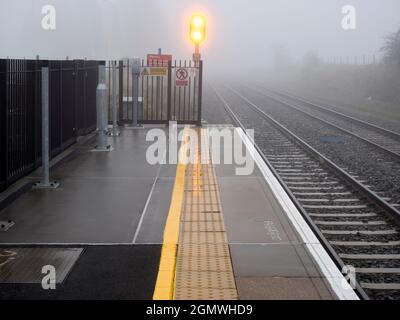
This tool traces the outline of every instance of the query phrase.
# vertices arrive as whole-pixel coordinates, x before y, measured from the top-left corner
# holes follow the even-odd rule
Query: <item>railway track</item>
[[[306,141],[337,164],[339,166],[353,176],[361,183],[387,200],[393,206],[400,208],[400,160],[398,155],[370,141],[366,141],[363,137],[348,131],[333,124],[333,123],[306,113],[286,103],[272,98],[264,92],[239,89],[243,93],[231,88],[229,90],[239,95],[244,102],[248,97],[267,113]],[[328,142],[324,141],[323,138],[332,138],[335,140]]]
[[[320,105],[313,103],[302,98],[298,97],[279,91],[262,88],[263,91],[256,90],[261,94],[284,104],[315,119],[322,121],[328,125],[340,130],[345,133],[352,135],[374,146],[392,156],[400,161],[400,134],[377,125],[347,115]],[[267,90],[269,94],[265,94]]]
[[[354,270],[357,279],[356,290],[361,298],[384,299],[400,299],[400,235],[399,222],[400,212],[383,198],[366,187],[353,177],[269,115],[258,106],[238,93],[224,95],[214,90],[235,124],[243,128],[254,128],[256,147],[289,195],[337,264],[340,269],[346,266],[349,270]]]

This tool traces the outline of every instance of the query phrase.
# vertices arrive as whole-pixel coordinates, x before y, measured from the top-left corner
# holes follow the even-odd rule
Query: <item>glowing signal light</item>
[[[198,31],[194,31],[191,36],[193,42],[201,42],[202,40],[202,33]]]
[[[194,15],[191,17],[190,24],[190,35],[191,41],[195,43],[195,44],[199,44],[205,40],[206,26],[206,22],[204,18],[200,15]]]
[[[201,27],[204,23],[204,21],[201,17],[197,16],[196,15],[193,19],[193,26],[197,28]]]

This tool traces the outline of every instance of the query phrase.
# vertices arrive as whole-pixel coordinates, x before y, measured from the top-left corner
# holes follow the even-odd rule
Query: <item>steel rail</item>
[[[333,110],[328,108],[328,106],[323,106],[310,101],[300,97],[296,95],[291,94],[285,91],[286,92],[279,91],[275,89],[270,89],[259,86],[261,88],[293,100],[296,101],[296,100],[308,105],[335,115],[347,120],[349,120],[359,124],[360,125],[377,131],[381,133],[389,136],[400,141],[400,133],[390,130],[369,122],[350,116],[338,111]]]
[[[363,137],[357,134],[323,119],[308,112],[303,110],[300,108],[290,103],[275,97],[269,95],[255,89],[251,89],[265,97],[275,101],[283,104],[303,114],[311,118],[321,122],[327,125],[344,133],[352,136],[376,148],[399,161],[400,161],[400,154],[390,150],[382,146]],[[229,87],[231,90],[235,90],[233,88]],[[235,89],[236,93],[239,93],[236,91]]]

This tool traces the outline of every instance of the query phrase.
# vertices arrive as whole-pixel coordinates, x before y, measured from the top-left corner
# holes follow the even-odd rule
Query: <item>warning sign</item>
[[[140,75],[143,76],[166,76],[168,68],[164,67],[142,67],[141,70]]]
[[[175,75],[175,85],[178,86],[188,86],[190,78],[194,78],[195,77],[197,73],[197,69],[196,68],[178,67],[180,68],[176,68]]]
[[[189,82],[189,73],[187,69],[188,68],[177,68],[176,71],[175,76],[176,74],[176,86],[188,86]]]
[[[166,67],[171,60],[172,62],[172,55],[164,54],[148,54],[147,57],[147,64],[149,67],[162,66]]]

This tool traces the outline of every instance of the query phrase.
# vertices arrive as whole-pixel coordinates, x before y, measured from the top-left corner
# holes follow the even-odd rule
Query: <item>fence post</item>
[[[7,102],[8,88],[8,68],[9,60],[0,60],[0,141],[1,145],[0,164],[0,192],[7,187],[8,173],[7,165],[8,159],[8,106]]]
[[[132,69],[132,100],[133,104],[132,121],[132,126],[135,127],[140,127],[142,126],[138,124],[138,108],[139,90],[139,86],[140,66],[140,59],[135,59],[133,60]]]
[[[116,87],[117,81],[117,77],[116,73],[117,63],[116,61],[112,61],[112,114],[113,126],[111,134],[111,136],[119,136],[120,132],[118,131],[117,116],[117,85]]]
[[[106,83],[106,72],[105,65],[98,65],[98,85],[96,91],[96,103],[97,125],[97,145],[95,150],[100,151],[111,151],[111,146],[107,144],[107,135],[106,137],[107,129],[107,118],[106,113],[108,112],[107,107],[107,99],[108,91]]]
[[[118,71],[119,73],[119,82],[118,80],[119,88],[119,124],[122,125],[123,119],[123,97],[124,93],[123,88],[123,79],[124,67],[123,60],[120,60],[119,63]]]
[[[201,117],[202,113],[202,87],[203,69],[203,62],[201,59],[198,64],[198,68],[199,68],[198,72],[199,76],[198,81],[199,81],[198,88],[198,114],[197,125],[200,126],[201,126],[202,121]]]
[[[43,189],[51,188],[56,188],[59,186],[59,182],[50,182],[49,171],[49,67],[41,67],[41,85],[42,107],[42,180],[34,185],[34,188]]]
[[[167,100],[168,98],[167,105],[167,115],[168,123],[172,120],[171,117],[171,113],[172,95],[171,91],[172,89],[172,61],[168,61],[168,74],[167,93]]]

